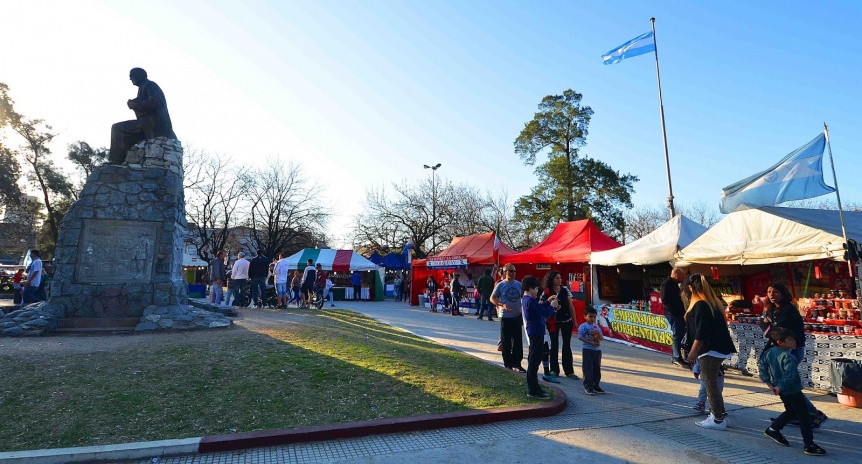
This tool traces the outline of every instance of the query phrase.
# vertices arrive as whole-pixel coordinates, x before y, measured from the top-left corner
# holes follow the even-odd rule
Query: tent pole
[[[842,232],[845,244],[849,246],[848,238],[845,224],[843,208],[841,203],[840,194],[837,181],[837,177],[832,153],[830,140],[828,131],[828,127],[824,121],[823,125],[827,148],[829,155],[830,163],[832,170],[836,196],[840,219]],[[849,274],[854,280],[854,285],[856,292],[857,298],[862,297],[862,292],[860,292],[860,283],[858,277],[853,271],[853,262],[851,258],[847,260]]]

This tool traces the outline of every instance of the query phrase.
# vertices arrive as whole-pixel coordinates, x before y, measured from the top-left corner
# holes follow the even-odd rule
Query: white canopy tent
[[[590,265],[615,266],[623,264],[650,265],[664,262],[668,263],[673,261],[677,252],[682,248],[688,245],[708,229],[704,226],[681,215],[676,215],[666,223],[649,234],[635,241],[621,247],[609,250],[591,253]]]
[[[676,257],[678,265],[699,264],[751,265],[796,262],[820,259],[843,260],[844,240],[838,211],[777,207],[773,206],[735,212],[728,215],[691,243],[678,252]],[[844,212],[848,238],[862,242],[862,212]]]

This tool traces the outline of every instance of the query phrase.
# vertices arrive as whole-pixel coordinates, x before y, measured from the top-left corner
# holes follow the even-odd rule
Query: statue
[[[171,139],[177,138],[173,131],[164,93],[156,83],[147,79],[147,74],[145,70],[140,68],[133,68],[130,72],[130,79],[133,84],[138,87],[138,93],[136,98],[128,100],[127,106],[135,112],[136,120],[125,121],[114,124],[111,129],[111,143],[109,157],[109,164],[122,164],[125,160],[126,154],[129,149],[139,142],[157,137],[165,137]]]

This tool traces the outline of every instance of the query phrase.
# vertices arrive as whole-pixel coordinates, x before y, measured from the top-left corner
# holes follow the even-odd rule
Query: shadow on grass
[[[136,335],[106,348],[98,348],[86,353],[67,351],[22,356],[0,355],[0,415],[2,419],[1,451],[80,446],[258,431],[526,404],[524,380],[483,362],[349,311],[314,312],[299,310],[276,314],[281,321],[252,325],[250,315],[233,329],[201,332]],[[69,346],[79,337],[68,337]]]

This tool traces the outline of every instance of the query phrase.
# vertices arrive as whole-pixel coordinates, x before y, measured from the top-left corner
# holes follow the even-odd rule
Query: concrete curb
[[[371,435],[420,431],[532,418],[552,416],[566,409],[568,402],[566,394],[559,388],[550,386],[554,393],[553,400],[534,406],[522,406],[374,420],[290,429],[250,432],[193,438],[86,447],[7,452],[0,453],[0,462],[7,464],[57,464],[142,459],[156,457],[237,450],[297,443],[361,437]]]
[[[568,401],[565,393],[557,387],[551,387],[555,394],[553,400],[537,406],[524,406],[465,411],[449,413],[354,422],[301,428],[242,433],[203,437],[198,451],[202,453],[272,446],[303,442],[320,441],[360,437],[377,434],[386,434],[447,428],[555,415],[566,409]]]
[[[72,448],[62,448],[27,451],[4,452],[0,453],[0,462],[7,464],[57,464],[119,460],[143,459],[157,456],[191,454],[198,453],[200,438],[167,440]]]

